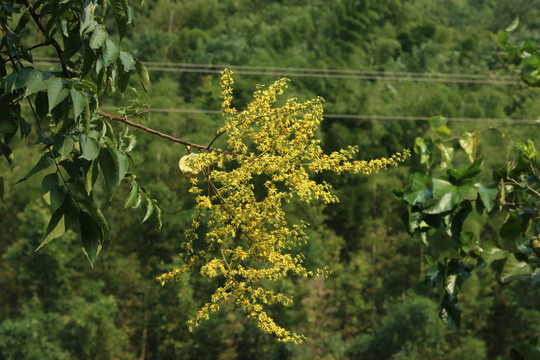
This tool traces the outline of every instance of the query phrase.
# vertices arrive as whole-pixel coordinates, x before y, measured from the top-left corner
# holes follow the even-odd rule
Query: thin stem
[[[41,19],[39,14],[37,14],[35,10],[28,0],[24,0],[26,1],[24,3],[35,22],[43,35],[46,35],[46,29]],[[62,69],[65,77],[69,79],[70,77],[69,72],[66,65],[62,60],[63,55],[63,51],[58,43],[55,39],[51,37],[51,38],[48,42],[55,48],[61,63]]]
[[[224,131],[220,131],[212,140],[209,144],[207,148],[210,149],[211,145],[222,135],[226,132]]]
[[[79,205],[69,187],[66,180],[63,175],[61,171],[58,163],[55,158],[50,145],[46,145],[47,149],[51,158],[52,159],[56,169],[56,171],[59,175],[62,181],[68,192],[68,193],[74,201],[76,205],[80,212],[80,208]],[[33,114],[36,121],[37,126],[40,131],[43,131],[39,122],[39,120],[36,112],[29,98],[27,98],[31,109]]]
[[[124,117],[117,116],[107,113],[102,110],[98,110],[98,114],[106,118],[124,123],[132,127],[134,127],[169,140],[173,142],[181,144],[193,148],[210,151],[215,151],[230,155],[235,155],[235,154],[221,149],[208,147],[209,146],[200,145],[185,141],[163,133],[145,126],[128,120]]]

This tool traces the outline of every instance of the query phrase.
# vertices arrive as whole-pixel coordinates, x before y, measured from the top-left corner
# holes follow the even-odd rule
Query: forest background
[[[194,199],[176,164],[186,149],[140,132],[133,157],[140,165],[139,176],[164,210],[161,233],[153,224],[140,223],[144,210],[123,210],[123,200],[129,189],[123,188],[103,210],[111,225],[111,237],[92,270],[81,253],[77,232],[69,232],[35,254],[51,212],[41,197],[39,180],[12,185],[26,174],[39,155],[35,148],[22,143],[13,149],[18,161],[11,173],[6,162],[0,164],[5,184],[0,237],[0,358],[11,359],[132,359],[136,358],[177,359],[329,359],[352,358],[381,359],[449,359],[510,358],[511,348],[540,334],[539,287],[530,290],[525,280],[500,283],[500,262],[478,271],[464,284],[459,304],[463,309],[460,332],[451,329],[438,318],[439,294],[423,284],[429,268],[424,255],[441,256],[452,246],[441,242],[426,248],[422,241],[409,235],[401,219],[405,209],[391,190],[408,186],[409,174],[426,168],[417,154],[399,168],[369,177],[349,175],[323,177],[335,187],[341,202],[332,206],[291,204],[293,217],[310,221],[310,240],[303,250],[308,268],[330,266],[333,271],[327,279],[284,280],[278,285],[295,296],[295,304],[289,308],[276,307],[271,313],[282,324],[310,338],[300,345],[277,343],[236,310],[228,306],[191,334],[185,326],[212,292],[213,282],[193,274],[163,288],[154,278],[178,264],[184,233],[194,212]],[[329,151],[358,144],[362,158],[378,158],[416,145],[416,137],[430,137],[430,117],[444,116],[453,135],[508,123],[502,119],[537,119],[540,108],[537,92],[519,84],[502,60],[491,34],[505,28],[521,12],[524,24],[512,35],[517,43],[527,38],[539,44],[539,1],[351,1],[159,1],[133,2],[136,26],[128,31],[121,45],[147,65],[152,83],[150,125],[173,136],[204,144],[210,142],[223,121],[219,113],[219,71],[227,65],[235,72],[238,109],[248,102],[257,84],[268,84],[283,75],[292,79],[287,94],[304,100],[322,95],[326,116],[320,134],[325,150]],[[483,154],[485,169],[500,167],[507,157],[499,138],[485,136],[478,152]],[[538,128],[525,124],[509,129],[515,142],[537,138]],[[476,217],[467,225],[486,235],[499,219]],[[54,53],[44,47],[36,64],[47,67]],[[456,169],[471,165],[466,155],[453,159]],[[119,99],[109,98],[104,105],[113,108]],[[114,19],[111,15],[109,32],[114,33]]]

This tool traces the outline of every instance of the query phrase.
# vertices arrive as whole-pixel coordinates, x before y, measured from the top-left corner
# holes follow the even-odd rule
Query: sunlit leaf
[[[26,180],[30,177],[43,170],[53,165],[54,163],[53,159],[48,155],[50,154],[44,154],[32,169],[22,178],[15,183],[19,183],[22,182]]]
[[[55,239],[63,235],[77,220],[79,211],[75,203],[69,194],[66,195],[62,206],[55,211],[52,216],[47,227],[45,234],[40,244],[35,251],[37,251],[44,246]]]
[[[471,162],[474,162],[478,148],[481,134],[478,130],[472,133],[468,132],[463,133],[463,134],[459,140],[460,145],[467,154]]]
[[[142,85],[145,92],[148,93],[150,86],[150,84],[149,75],[145,65],[141,62],[139,60],[135,60],[135,65],[140,81],[141,85]]]
[[[534,269],[532,265],[527,263],[528,262],[521,261],[517,259],[515,254],[511,254],[511,255],[507,257],[505,264],[501,272],[500,278],[502,282],[508,282],[512,278],[517,276],[528,275],[532,273]]]

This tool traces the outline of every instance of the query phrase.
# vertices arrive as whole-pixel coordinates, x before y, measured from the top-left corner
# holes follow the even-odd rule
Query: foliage
[[[345,172],[371,174],[397,165],[409,156],[408,149],[391,157],[366,161],[352,160],[358,149],[351,147],[325,155],[314,135],[322,119],[322,98],[301,103],[295,98],[288,99],[282,107],[274,107],[285,86],[287,79],[279,80],[269,87],[255,92],[253,101],[247,105],[247,109],[238,113],[232,107],[232,72],[225,70],[221,80],[225,125],[218,131],[218,136],[226,134],[229,152],[217,150],[196,156],[190,155],[180,163],[192,184],[191,192],[197,195],[198,216],[193,216],[192,226],[186,232],[187,243],[183,244],[185,265],[157,278],[163,283],[197,267],[202,275],[211,278],[223,278],[224,283],[214,293],[211,299],[190,323],[191,327],[199,325],[200,320],[209,318],[209,314],[218,310],[220,301],[231,300],[245,312],[248,318],[256,319],[260,328],[275,335],[279,341],[299,343],[304,337],[279,327],[264,309],[263,305],[281,304],[287,306],[291,304],[292,299],[277,291],[265,288],[265,282],[278,280],[290,273],[300,277],[324,276],[325,271],[309,272],[303,265],[303,253],[292,255],[291,251],[307,241],[306,223],[288,224],[283,206],[295,195],[305,203],[319,198],[325,203],[335,203],[339,200],[331,192],[331,186],[326,183],[319,184],[310,178],[310,172],[317,173],[331,171],[339,174]],[[202,218],[207,216],[204,239],[208,245],[196,250]],[[198,172],[204,173],[205,184],[198,186]]]
[[[74,225],[78,223],[84,252],[92,266],[109,234],[108,222],[97,204],[94,188],[100,174],[103,178],[107,197],[111,200],[120,182],[125,181],[132,186],[123,208],[138,207],[144,198],[148,205],[142,223],[154,215],[161,226],[161,210],[145,189],[137,184],[131,152],[135,142],[128,126],[135,127],[191,147],[207,150],[207,154],[180,160],[180,168],[194,175],[201,169],[207,178],[209,193],[203,196],[194,176],[191,192],[197,195],[197,210],[210,210],[210,219],[206,227],[207,249],[196,251],[194,245],[202,214],[194,218],[187,235],[185,266],[159,278],[161,282],[201,265],[201,275],[212,277],[222,274],[226,280],[190,324],[195,325],[219,308],[218,301],[231,299],[251,318],[256,318],[260,327],[283,341],[301,342],[302,337],[279,326],[267,314],[260,303],[289,305],[292,300],[281,293],[252,286],[268,280],[277,280],[290,273],[306,277],[315,275],[302,266],[303,255],[285,253],[306,241],[305,224],[287,225],[282,205],[295,193],[303,202],[321,198],[326,203],[336,202],[328,184],[318,184],[310,179],[306,168],[316,173],[326,170],[368,174],[397,164],[409,155],[408,150],[391,157],[369,161],[351,161],[357,149],[340,150],[326,156],[313,136],[322,118],[322,100],[318,99],[301,104],[295,99],[289,99],[283,107],[272,109],[277,95],[282,93],[286,80],[278,81],[267,90],[259,90],[247,110],[236,115],[232,103],[232,76],[226,71],[222,79],[224,113],[229,117],[217,136],[227,134],[229,152],[184,142],[128,120],[141,115],[137,90],[129,88],[137,96],[129,107],[120,109],[122,117],[105,113],[102,108],[104,97],[117,91],[123,95],[128,88],[130,72],[137,71],[143,91],[148,93],[149,83],[148,73],[144,65],[112,40],[105,28],[106,1],[68,2],[58,7],[38,2],[34,5],[42,10],[39,16],[28,1],[23,5],[2,1],[4,12],[0,24],[4,33],[3,49],[12,65],[12,72],[2,69],[2,100],[6,114],[2,151],[9,163],[14,162],[9,143],[18,131],[24,139],[32,132],[31,125],[21,115],[21,101],[28,100],[38,128],[38,143],[44,146],[42,156],[21,182],[46,169],[53,168],[43,178],[41,188],[43,197],[53,212],[44,236],[36,251],[62,235]],[[58,53],[60,67],[46,71],[23,65],[23,60],[32,63],[32,56],[21,42],[20,36],[31,16],[45,37],[44,46],[52,45]],[[132,11],[126,2],[111,1],[121,41],[132,21]],[[268,195],[257,202],[252,179],[262,176],[268,179],[263,183]],[[12,30],[9,23],[15,14],[21,14],[16,27]],[[53,36],[55,31],[62,31],[63,49]],[[116,134],[112,120],[123,123],[124,127]],[[250,151],[243,138],[250,138],[256,150]],[[50,16],[46,29],[41,21],[45,13]],[[238,245],[223,246],[229,239],[238,241]],[[42,123],[47,121],[50,131],[42,131]],[[221,259],[211,254],[219,250]],[[227,165],[237,162],[237,169]]]
[[[457,304],[460,290],[473,271],[485,268],[493,262],[505,260],[499,279],[504,283],[517,276],[529,276],[531,280],[530,288],[536,287],[538,281],[540,248],[538,243],[540,200],[537,157],[538,153],[533,142],[529,140],[525,143],[511,141],[508,145],[507,161],[504,167],[493,169],[492,182],[481,182],[482,160],[477,154],[483,132],[489,130],[498,133],[503,143],[509,134],[502,128],[491,128],[450,138],[441,137],[449,134],[444,121],[432,122],[432,139],[418,138],[415,150],[421,157],[421,161],[430,169],[434,164],[434,153],[436,148],[440,154],[438,167],[446,169],[445,174],[419,173],[411,174],[410,184],[407,188],[395,190],[395,194],[408,205],[404,219],[409,233],[421,239],[427,247],[436,242],[452,243],[454,248],[450,257],[436,262],[428,256],[427,261],[432,268],[426,277],[425,283],[432,288],[439,287],[441,294],[441,306],[440,317],[453,328],[460,329],[461,309]],[[467,229],[465,222],[474,215],[474,209],[479,216],[485,213],[492,217],[504,215],[504,220],[496,232],[497,236],[476,233]],[[457,169],[449,166],[458,143],[472,163],[467,168]]]
[[[17,133],[23,138],[37,137],[36,144],[42,147],[43,154],[34,166],[18,183],[38,173],[42,176],[41,193],[53,212],[49,224],[37,250],[64,234],[71,227],[76,226],[80,229],[83,251],[92,265],[109,235],[108,223],[100,208],[101,199],[96,195],[95,187],[100,174],[103,178],[107,195],[110,200],[122,181],[129,183],[133,189],[127,205],[138,205],[144,198],[147,202],[147,219],[152,215],[160,219],[161,210],[145,189],[138,186],[130,152],[134,145],[134,138],[126,125],[118,131],[111,124],[112,117],[101,110],[103,99],[109,94],[116,92],[123,94],[128,90],[135,94],[129,106],[120,110],[124,117],[144,117],[140,112],[140,96],[136,89],[128,87],[131,73],[137,72],[144,92],[148,92],[149,80],[146,67],[129,53],[122,50],[118,42],[114,41],[105,28],[106,1],[65,1],[61,3],[39,1],[34,4],[5,1],[1,2],[0,27],[4,36],[0,44],[0,51],[11,65],[7,70],[3,60],[0,66],[0,108],[2,120],[0,151],[13,168],[15,159],[10,144]],[[32,50],[43,46],[52,46],[58,54],[59,64],[47,70],[41,70],[33,66]],[[111,0],[110,4],[113,8],[120,41],[132,21],[132,10],[125,1]],[[25,44],[23,35],[31,27],[32,19],[43,36],[42,42],[31,46]],[[24,102],[31,108],[33,120],[27,121],[22,114],[21,107]],[[55,38],[62,38],[62,46]]]
[[[538,288],[528,290],[530,280],[525,275],[501,284],[499,276],[505,262],[496,260],[480,271],[473,271],[460,290],[458,304],[463,310],[460,332],[453,331],[436,319],[437,292],[421,284],[429,269],[424,255],[441,261],[454,255],[453,243],[445,237],[434,237],[428,248],[405,233],[400,217],[403,210],[390,191],[404,186],[411,172],[425,171],[419,155],[387,173],[362,176],[308,171],[311,179],[330,184],[339,204],[303,203],[296,196],[283,206],[288,224],[309,223],[309,241],[286,253],[304,253],[303,266],[308,271],[331,266],[329,277],[304,280],[289,276],[262,286],[295,298],[289,307],[261,304],[277,325],[308,337],[301,345],[282,343],[256,329],[258,325],[230,301],[220,301],[221,310],[190,333],[186,324],[224,281],[223,274],[211,279],[195,273],[184,274],[178,284],[161,287],[154,277],[185,264],[179,254],[197,205],[176,165],[185,152],[183,143],[166,141],[148,127],[207,146],[225,122],[219,114],[219,75],[215,65],[230,64],[236,73],[234,104],[239,109],[251,102],[255,84],[270,84],[282,76],[290,77],[287,94],[303,100],[324,96],[325,119],[316,134],[326,155],[351,145],[358,146],[358,158],[380,158],[415,143],[415,139],[431,132],[429,122],[393,117],[447,117],[446,127],[456,136],[468,132],[474,145],[475,131],[481,130],[476,156],[483,158],[483,170],[472,182],[491,183],[491,170],[505,165],[505,152],[498,131],[481,131],[501,119],[535,119],[540,109],[537,94],[509,78],[507,69],[522,71],[499,60],[505,58],[489,35],[523,11],[522,25],[507,36],[510,44],[521,44],[529,38],[537,45],[540,14],[539,0],[497,1],[394,1],[325,0],[267,1],[241,0],[130,1],[135,27],[128,26],[121,42],[112,1],[107,2],[102,28],[125,51],[147,64],[152,96],[151,120],[143,112],[129,129],[129,136],[136,134],[136,147],[129,153],[137,167],[137,186],[156,198],[164,212],[162,230],[142,219],[150,206],[144,197],[138,210],[123,210],[132,186],[119,185],[109,202],[106,181],[99,176],[91,193],[110,226],[110,238],[91,270],[80,258],[80,234],[77,222],[59,239],[35,252],[53,212],[42,198],[41,179],[55,170],[52,165],[15,186],[43,156],[30,106],[21,102],[21,114],[33,127],[25,141],[17,141],[20,132],[8,143],[16,162],[0,161],[0,175],[3,179],[3,198],[0,202],[0,304],[0,326],[9,344],[0,349],[0,358],[17,355],[12,339],[25,340],[28,358],[42,349],[53,357],[83,358],[95,348],[100,358],[249,359],[345,359],[384,354],[387,358],[442,359],[510,358],[512,347],[519,355],[540,328]],[[117,107],[128,107],[137,96],[132,87],[141,95],[139,112],[148,101],[134,69],[123,97],[118,90],[98,97],[102,112],[118,136],[137,108],[116,114]],[[23,64],[45,72],[62,68],[54,45],[42,45],[44,37],[31,15],[19,38],[35,62]],[[482,241],[495,237],[505,218],[471,212],[463,229],[481,235]],[[471,165],[467,155],[454,139],[446,150],[453,158],[446,168],[463,169]],[[538,127],[506,127],[511,139],[526,145],[528,137],[537,144]],[[63,27],[35,4],[53,3],[52,11],[67,1],[31,1],[46,27]],[[435,147],[431,173],[435,178],[446,177],[445,169],[439,170],[440,146],[428,135]],[[204,212],[194,249],[202,250],[209,212]],[[256,201],[266,197],[263,175],[254,178]],[[64,49],[64,35],[59,29],[51,37]],[[227,149],[225,134],[214,141],[215,148]],[[9,29],[16,29],[21,13],[14,13]],[[75,17],[86,1],[72,2]],[[379,71],[367,80],[357,71]],[[102,131],[99,114],[90,123]],[[202,189],[205,183],[203,172],[195,175]],[[92,16],[101,18],[100,1]],[[44,131],[51,135],[46,119],[41,121]],[[192,158],[199,155],[197,147],[190,147]],[[243,139],[250,150],[256,148],[249,139]],[[475,118],[460,123],[451,118]],[[233,159],[226,169],[239,166]],[[6,75],[13,67],[6,61]],[[356,115],[376,116],[368,120]],[[76,324],[65,331],[65,323]],[[405,333],[404,342],[395,337]],[[278,100],[276,109],[286,103]]]

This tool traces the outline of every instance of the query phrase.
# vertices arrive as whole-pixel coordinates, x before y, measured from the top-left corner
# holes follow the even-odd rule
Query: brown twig
[[[232,153],[225,150],[197,144],[189,142],[176,138],[172,136],[158,131],[137,123],[128,120],[124,117],[117,116],[107,113],[102,110],[98,110],[98,114],[106,118],[117,121],[121,122],[128,125],[142,130],[169,140],[173,142],[181,144],[193,148],[210,151],[215,151],[230,155],[236,155]]]
[[[46,29],[41,19],[39,14],[37,14],[35,10],[28,0],[24,0],[26,1],[24,3],[32,17],[43,35],[46,35]],[[61,63],[62,69],[65,77],[69,79],[70,77],[69,72],[66,65],[62,60],[63,55],[63,51],[58,43],[55,39],[51,37],[52,38],[48,41],[56,50]]]

